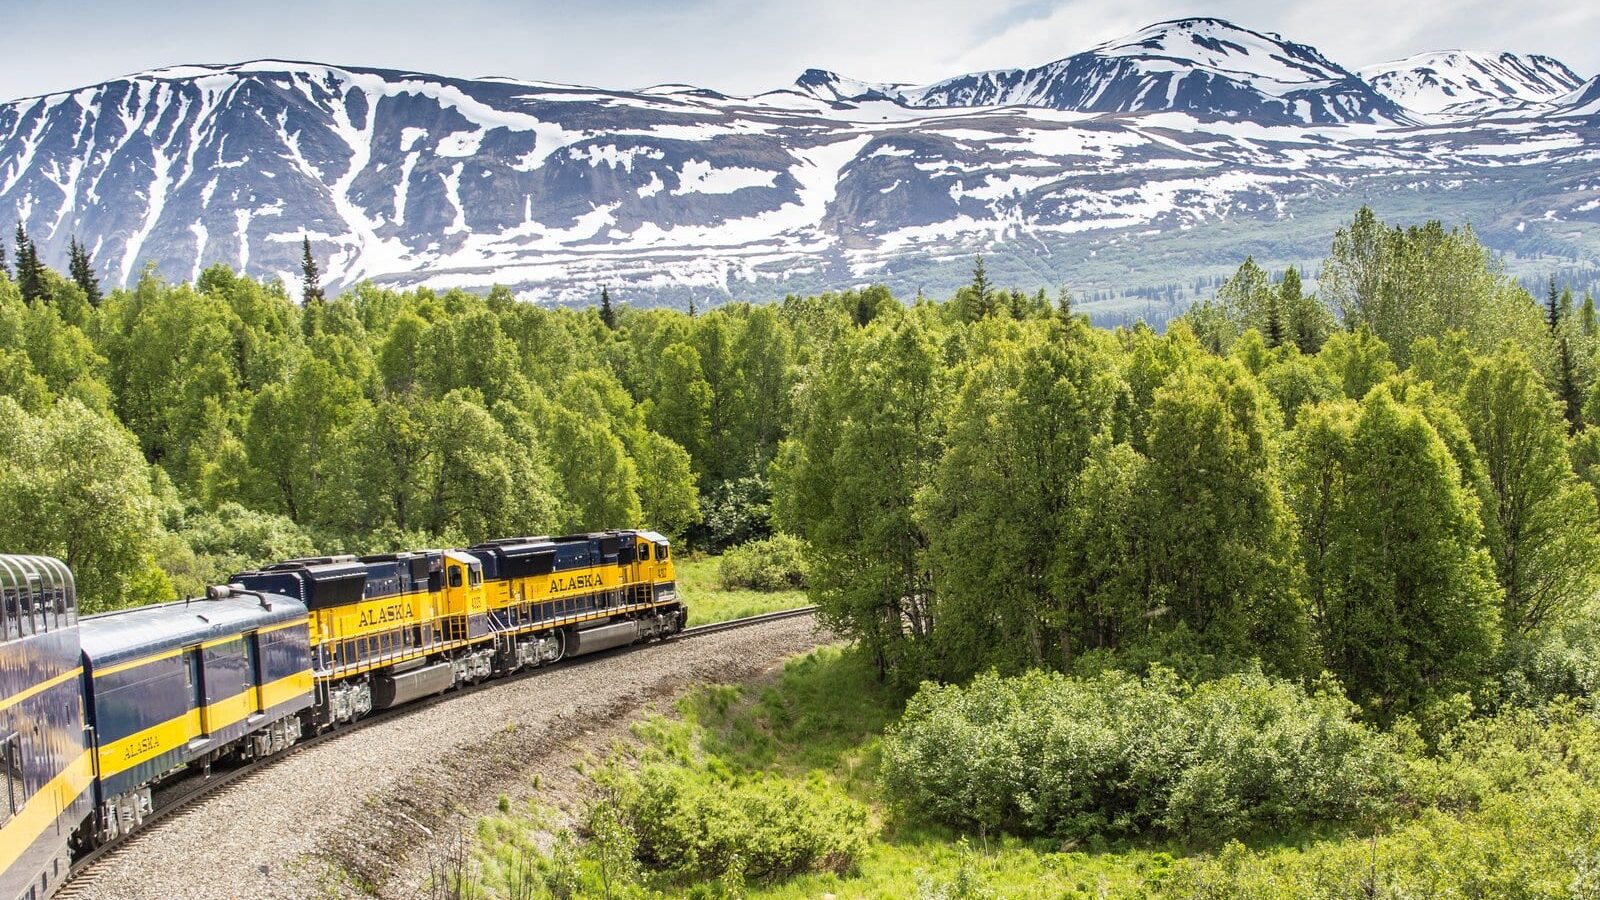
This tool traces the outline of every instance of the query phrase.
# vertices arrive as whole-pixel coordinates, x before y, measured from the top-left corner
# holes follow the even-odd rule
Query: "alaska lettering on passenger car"
[[[575,575],[565,576],[555,575],[551,577],[550,588],[551,592],[562,592],[580,589],[596,589],[604,586],[601,576],[595,572]]]
[[[391,603],[375,609],[361,610],[359,617],[359,626],[364,628],[371,626],[400,621],[406,618],[405,603]]]

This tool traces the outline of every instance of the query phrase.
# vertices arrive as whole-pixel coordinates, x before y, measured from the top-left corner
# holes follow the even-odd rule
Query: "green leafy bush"
[[[866,845],[868,833],[866,808],[823,785],[761,775],[737,778],[660,763],[647,765],[635,776],[624,776],[624,788],[617,792],[622,810],[621,818],[634,835],[637,859],[647,867],[687,882],[731,876],[757,881],[775,881],[806,872],[848,873]]]
[[[1496,717],[1464,721],[1446,736],[1438,753],[1412,759],[1406,792],[1419,808],[1417,815],[1372,837],[1318,841],[1302,847],[1253,850],[1232,842],[1220,854],[1196,856],[1180,862],[1161,886],[1160,896],[1176,898],[1333,898],[1487,897],[1550,900],[1600,897],[1600,831],[1595,828],[1595,811],[1600,805],[1600,722],[1571,703],[1534,710],[1510,710]]]
[[[720,558],[719,575],[725,589],[743,588],[761,591],[772,591],[798,589],[805,587],[803,563],[804,542],[799,538],[785,534],[776,534],[768,538],[749,542],[729,550]]]
[[[1309,694],[1294,684],[1251,671],[1192,687],[1159,668],[1146,678],[1111,671],[1091,679],[1037,672],[1014,678],[982,675],[966,687],[924,685],[885,740],[883,773],[887,798],[908,817],[960,828],[996,828],[1016,833],[1060,836],[1131,835],[1153,829],[1203,842],[1268,827],[1284,827],[1326,820],[1362,820],[1382,813],[1399,780],[1399,759],[1391,739],[1354,721],[1354,709],[1335,688]]]

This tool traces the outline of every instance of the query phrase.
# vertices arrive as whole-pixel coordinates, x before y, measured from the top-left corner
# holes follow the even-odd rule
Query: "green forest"
[[[19,228],[0,302],[0,547],[66,559],[89,611],[189,595],[243,567],[296,555],[462,544],[498,536],[648,525],[711,554],[734,548],[740,583],[792,590],[802,579],[824,622],[854,649],[806,659],[762,698],[704,697],[649,733],[644,758],[606,776],[576,857],[540,856],[546,894],[650,893],[906,896],[1600,896],[1600,734],[1589,698],[1600,683],[1600,389],[1596,303],[1554,282],[1536,298],[1507,275],[1466,226],[1389,226],[1365,208],[1333,236],[1315,283],[1247,261],[1211,297],[1165,328],[1095,329],[1065,291],[1024,293],[992,284],[979,257],[970,284],[945,301],[900,302],[882,287],[703,310],[634,309],[602,287],[589,310],[540,308],[497,288],[485,296],[361,285],[327,298],[308,251],[301,285],[255,281],[218,265],[179,285],[148,270],[132,288],[101,293],[82,247],[66,276],[43,268]]]

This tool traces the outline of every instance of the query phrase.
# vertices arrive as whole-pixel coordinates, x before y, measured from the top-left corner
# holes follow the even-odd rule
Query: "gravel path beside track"
[[[438,704],[301,751],[161,821],[98,864],[68,888],[76,896],[122,900],[145,898],[286,898],[413,895],[415,858],[436,837],[454,836],[457,817],[490,811],[499,792],[519,793],[532,774],[572,765],[571,750],[552,758],[567,742],[623,725],[651,701],[674,696],[696,683],[742,681],[830,639],[804,616],[574,663]]]

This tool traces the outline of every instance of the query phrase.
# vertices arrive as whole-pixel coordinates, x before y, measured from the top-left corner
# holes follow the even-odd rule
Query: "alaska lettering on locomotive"
[[[359,616],[359,626],[363,628],[402,621],[406,618],[406,610],[404,602],[396,602],[372,609],[362,610]]]
[[[562,592],[580,589],[597,589],[603,587],[603,582],[601,576],[595,573],[585,573],[568,576],[556,575],[551,577],[550,588],[552,592]]]

